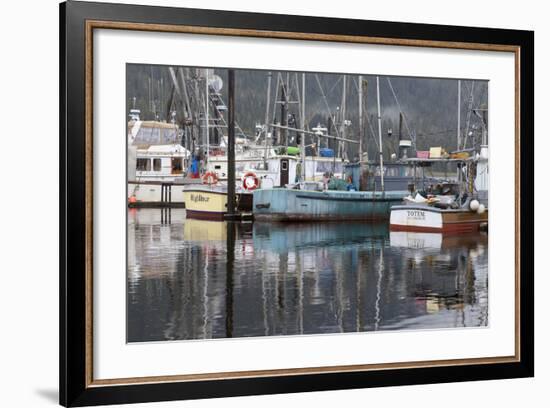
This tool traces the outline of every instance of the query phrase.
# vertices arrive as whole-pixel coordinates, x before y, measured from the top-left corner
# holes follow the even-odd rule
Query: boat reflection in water
[[[382,330],[475,327],[488,325],[487,235],[483,234],[460,236],[398,232],[389,232],[387,224],[351,223],[304,223],[300,224],[246,223],[231,224],[220,222],[185,219],[185,210],[172,210],[169,219],[157,209],[130,210],[128,230],[128,342],[260,336],[356,332]]]

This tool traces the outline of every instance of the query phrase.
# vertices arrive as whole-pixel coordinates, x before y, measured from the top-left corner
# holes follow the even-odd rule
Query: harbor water
[[[488,242],[486,233],[449,236],[436,233],[389,232],[387,223],[334,222],[318,223],[229,223],[186,219],[184,209],[128,209],[127,303],[127,341],[133,342],[182,340],[261,336],[366,332],[382,330],[416,330],[488,326]]]

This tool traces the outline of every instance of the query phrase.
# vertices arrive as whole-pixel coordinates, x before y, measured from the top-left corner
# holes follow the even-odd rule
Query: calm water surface
[[[169,220],[157,209],[131,209],[128,220],[128,324],[128,342],[371,331],[486,326],[488,322],[488,251],[486,234],[450,236],[440,234],[389,232],[387,224],[358,223],[280,224],[245,223],[233,224],[185,219],[185,210],[171,210]]]

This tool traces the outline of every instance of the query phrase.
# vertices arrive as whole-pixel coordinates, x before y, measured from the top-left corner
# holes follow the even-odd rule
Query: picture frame
[[[534,67],[534,32],[526,31],[282,15],[68,1],[60,5],[60,313],[60,403],[65,406],[80,406],[314,391],[528,377],[534,376]],[[94,192],[101,188],[94,181],[94,119],[93,82],[94,30],[102,29],[154,33],[177,33],[270,40],[313,41],[335,43],[344,47],[348,44],[372,44],[387,47],[408,47],[413,50],[422,49],[468,50],[513,53],[515,63],[515,126],[514,165],[515,295],[514,301],[515,318],[515,353],[507,356],[411,361],[375,364],[360,364],[228,372],[103,379],[94,378],[94,352],[98,351],[94,339],[94,246]]]

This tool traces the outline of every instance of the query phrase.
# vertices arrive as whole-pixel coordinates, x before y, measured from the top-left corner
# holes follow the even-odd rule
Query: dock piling
[[[228,174],[227,197],[227,210],[226,219],[233,219],[236,215],[236,210],[235,201],[236,203],[235,180],[235,71],[229,68],[228,73],[228,144],[227,148],[228,164]]]

